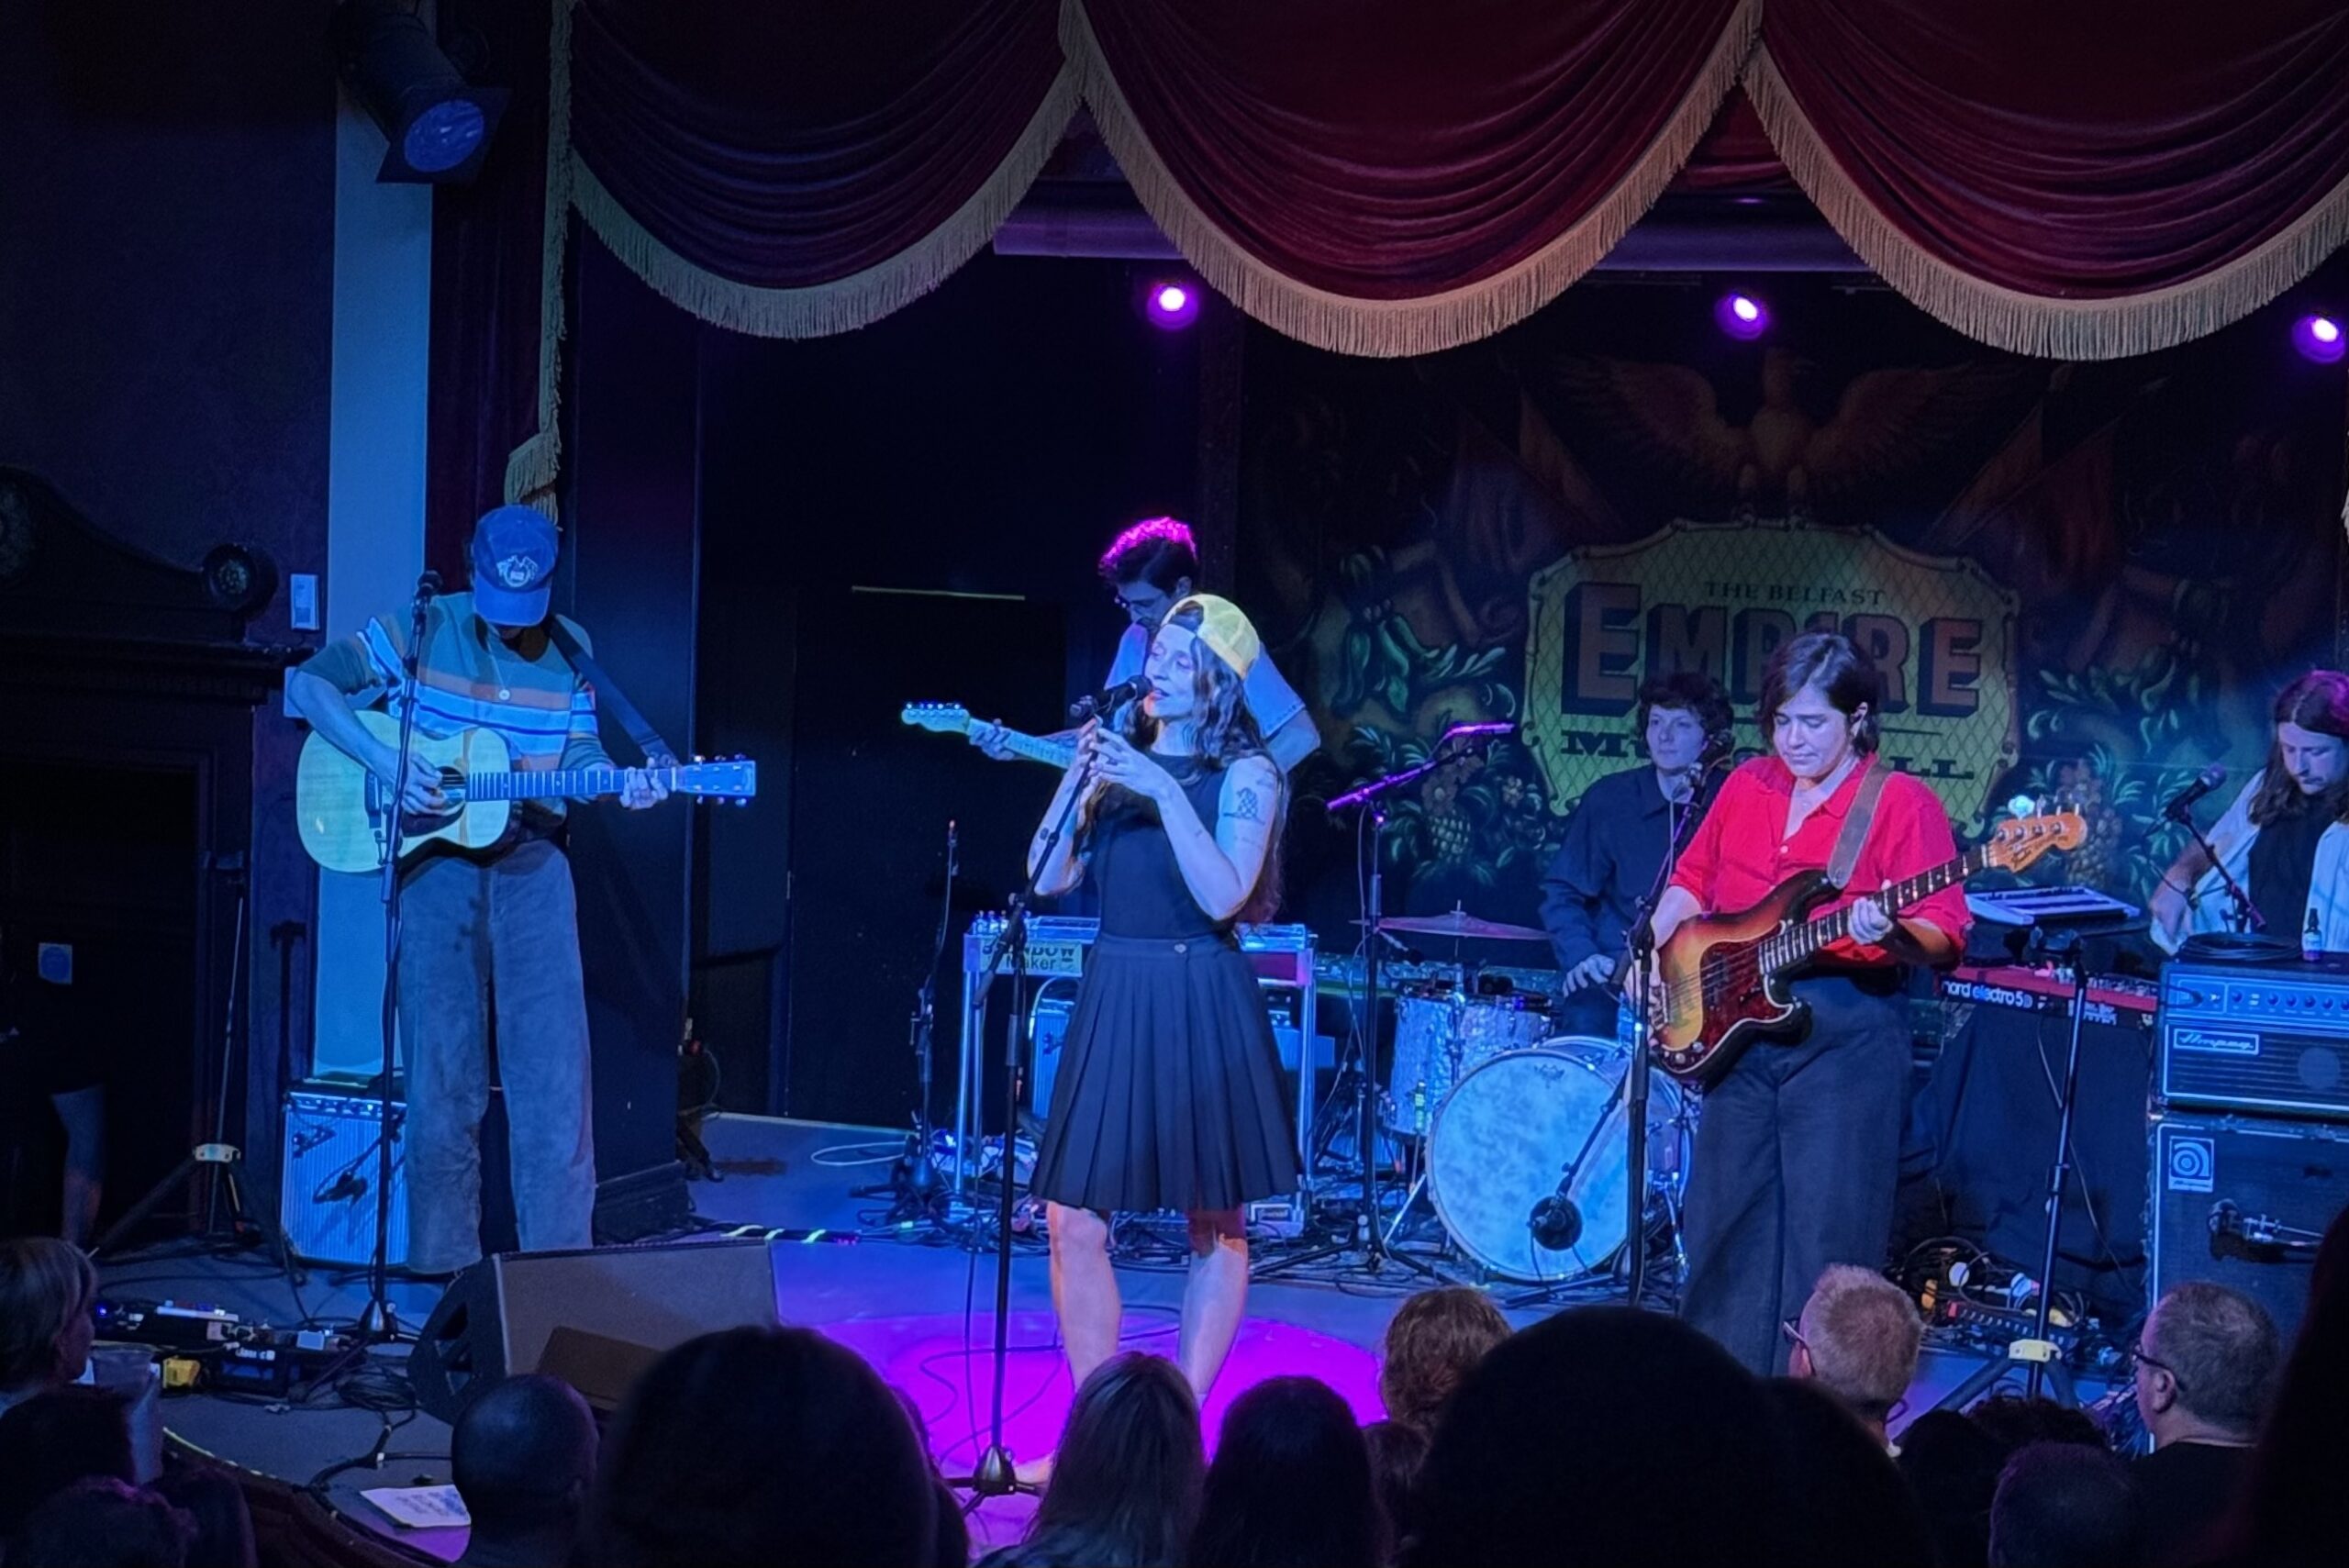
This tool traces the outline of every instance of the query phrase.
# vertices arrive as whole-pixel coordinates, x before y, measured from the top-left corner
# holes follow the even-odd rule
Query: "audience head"
[[[1759,1383],[1705,1336],[1672,1318],[1620,1308],[1585,1308],[1561,1313],[1497,1346],[1460,1386],[1434,1435],[1422,1480],[1420,1538],[1408,1561],[1441,1568],[1480,1562],[1533,1565],[1571,1561],[1675,1568],[1704,1561],[1770,1561],[1787,1555],[1771,1407]]]
[[[1914,1378],[1921,1346],[1922,1322],[1916,1307],[1898,1285],[1876,1272],[1853,1265],[1836,1264],[1825,1269],[1800,1314],[1788,1369],[1795,1377],[1812,1379],[1879,1432]]]
[[[211,1465],[195,1464],[167,1470],[152,1485],[153,1492],[189,1518],[195,1531],[186,1557],[190,1568],[256,1568],[258,1557],[250,1511],[241,1487],[230,1474]]]
[[[1787,1379],[1765,1385],[1775,1408],[1783,1467],[1787,1479],[1788,1522],[1800,1561],[1821,1568],[1848,1563],[1853,1568],[1933,1568],[1933,1550],[1919,1504],[1884,1448],[1881,1434],[1819,1383]]]
[[[1348,1405],[1323,1383],[1304,1376],[1270,1379],[1244,1392],[1230,1407],[1220,1429],[1217,1455],[1206,1476],[1201,1508],[1186,1561],[1197,1568],[1375,1568],[1386,1558],[1366,1446]]]
[[[644,1374],[623,1405],[606,1444],[591,1518],[591,1559],[612,1568],[685,1562],[717,1568],[801,1562],[842,1565],[927,1562],[936,1551],[937,1488],[922,1448],[895,1395],[863,1360],[809,1329],[743,1327],[702,1336],[669,1351]],[[845,1476],[856,1481],[855,1507],[820,1495]]]
[[[2104,1434],[2090,1417],[2076,1408],[2045,1397],[2013,1394],[1997,1394],[1973,1407],[1967,1415],[2009,1455],[2028,1445],[2043,1442],[2065,1443],[2103,1449],[2107,1445]]]
[[[2267,1407],[2281,1354],[2280,1340],[2269,1316],[2257,1302],[2232,1289],[2210,1282],[2188,1282],[2165,1292],[2145,1320],[2135,1351],[2135,1396],[2137,1407],[2157,1447],[2180,1440],[2246,1441],[2254,1437]]]
[[[1387,1540],[1397,1548],[1416,1539],[1419,1532],[1418,1488],[1431,1440],[1421,1429],[1391,1419],[1367,1425],[1363,1431],[1372,1468],[1374,1485],[1386,1525]]]
[[[157,1495],[112,1477],[88,1477],[72,1484],[36,1507],[7,1540],[7,1562],[26,1565],[72,1565],[76,1568],[185,1568],[196,1532],[195,1522]]]
[[[1989,1568],[2133,1568],[2139,1558],[2139,1519],[2132,1480],[2125,1465],[2107,1451],[2071,1441],[2029,1443],[2009,1459],[2000,1478],[1991,1508],[1988,1555]]]
[[[1053,1559],[1126,1568],[1179,1562],[1197,1515],[1206,1469],[1197,1408],[1187,1381],[1173,1362],[1149,1354],[1125,1351],[1097,1366],[1079,1389],[1068,1416],[1050,1484],[1027,1537],[1031,1543],[1050,1544]]]
[[[451,1478],[470,1514],[476,1543],[505,1542],[538,1548],[550,1562],[567,1558],[577,1535],[596,1468],[598,1436],[592,1409],[573,1388],[552,1377],[522,1374],[494,1385],[472,1402],[459,1419],[451,1442]]]
[[[2244,1509],[2229,1531],[2236,1558],[2264,1565],[2330,1562],[2349,1533],[2349,1491],[2341,1482],[2349,1470],[2349,1423],[2342,1420],[2342,1392],[2349,1387],[2349,1207],[2330,1225],[2314,1262],[2307,1307],[2277,1390],[2242,1496]]]
[[[1987,1560],[1989,1510],[2009,1451],[1973,1420],[1957,1410],[1937,1409],[1920,1415],[1902,1433],[1897,1464],[1919,1503],[1942,1568],[1982,1568]]]
[[[75,1482],[89,1477],[106,1477],[129,1482],[137,1478],[127,1407],[118,1395],[94,1387],[68,1385],[37,1396],[0,1414],[0,1538],[11,1533],[39,1503]]]
[[[0,1399],[72,1382],[82,1373],[95,1334],[93,1313],[98,1289],[95,1269],[81,1250],[47,1236],[0,1240]]]
[[[1389,1322],[1383,1340],[1379,1382],[1382,1399],[1389,1418],[1431,1433],[1443,1407],[1462,1382],[1493,1348],[1508,1339],[1513,1331],[1497,1307],[1483,1292],[1464,1287],[1447,1287],[1421,1292],[1406,1298]]]

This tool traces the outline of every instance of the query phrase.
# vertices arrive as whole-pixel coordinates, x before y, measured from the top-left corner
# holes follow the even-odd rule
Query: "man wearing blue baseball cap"
[[[589,1043],[572,878],[562,846],[563,801],[522,802],[505,838],[478,854],[434,846],[403,871],[399,1028],[406,1083],[410,1270],[449,1273],[480,1258],[480,1126],[490,1094],[489,1019],[495,1006],[497,1071],[508,1118],[514,1197],[521,1246],[529,1251],[591,1246],[595,1178],[590,1107]],[[416,684],[416,730],[429,737],[486,728],[504,739],[518,770],[613,768],[598,734],[595,692],[557,645],[556,624],[584,650],[584,631],[550,611],[551,580],[560,549],[554,524],[531,507],[506,505],[479,518],[470,544],[471,592],[440,595],[428,606]],[[288,697],[322,737],[389,785],[397,774],[397,751],[362,726],[355,712],[373,706],[402,716],[406,627],[379,616],[360,633],[326,648],[287,676]],[[406,812],[433,814],[446,806],[438,770],[412,755],[399,791]],[[668,792],[646,769],[624,773],[618,799],[630,809],[653,806]]]

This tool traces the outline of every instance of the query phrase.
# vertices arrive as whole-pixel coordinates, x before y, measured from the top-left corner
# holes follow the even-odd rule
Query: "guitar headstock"
[[[2075,850],[2084,843],[2088,830],[2084,817],[2073,803],[2060,799],[2054,802],[2021,800],[2012,803],[2019,814],[1996,825],[1984,847],[1987,865],[2020,873],[2049,851]]]
[[[696,758],[693,763],[676,767],[671,793],[720,805],[730,803],[743,806],[757,795],[756,762],[744,757],[713,759]]]
[[[971,728],[972,717],[966,707],[957,704],[935,703],[914,703],[906,706],[901,715],[901,722],[938,733],[964,734]]]

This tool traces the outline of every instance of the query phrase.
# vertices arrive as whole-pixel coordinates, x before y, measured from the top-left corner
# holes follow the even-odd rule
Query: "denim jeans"
[[[1824,1268],[1838,1262],[1879,1269],[1889,1243],[1911,1064],[1908,1017],[1904,995],[1865,989],[1849,978],[1825,977],[1797,982],[1795,994],[1813,1008],[1808,1034],[1792,1045],[1766,1040],[1750,1045],[1723,1081],[1704,1095],[1684,1217],[1688,1267],[1681,1315],[1759,1376],[1783,1373],[1789,1349],[1779,1325],[1798,1316]]]
[[[529,1251],[590,1246],[595,1190],[589,1041],[573,885],[566,858],[555,841],[530,840],[486,864],[457,855],[435,855],[406,873],[403,885],[399,1024],[406,1084],[406,1159],[410,1220],[408,1266],[421,1273],[446,1273],[480,1258],[480,1132],[491,1089],[493,1008],[495,1071],[505,1095],[513,1190],[520,1245]]]

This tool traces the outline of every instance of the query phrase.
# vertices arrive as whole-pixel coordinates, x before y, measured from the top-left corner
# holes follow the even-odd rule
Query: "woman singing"
[[[1962,889],[1953,885],[1903,912],[1889,912],[1865,894],[1952,860],[1956,852],[1950,823],[1936,795],[1918,779],[1888,772],[1844,895],[1814,913],[1852,906],[1852,936],[1830,945],[1792,991],[1810,1007],[1805,1032],[1791,1042],[1753,1043],[1704,1098],[1683,1225],[1688,1264],[1682,1315],[1761,1375],[1783,1370],[1787,1351],[1779,1326],[1797,1318],[1823,1269],[1837,1262],[1878,1268],[1888,1243],[1911,1061],[1904,968],[1914,963],[1943,968],[1958,959],[1969,917]],[[1781,644],[1764,673],[1757,716],[1773,751],[1735,769],[1679,862],[1652,923],[1660,943],[1690,917],[1743,910],[1797,872],[1826,869],[1876,751],[1882,698],[1878,673],[1850,640],[1832,633],[1808,633]]]
[[[1143,671],[1150,684],[1128,737],[1090,724],[1030,850],[1031,869],[1072,791],[1085,791],[1076,826],[1041,865],[1040,892],[1062,895],[1089,875],[1099,892],[1100,926],[1069,1025],[1030,1190],[1048,1199],[1052,1295],[1076,1385],[1117,1350],[1121,1301],[1107,1250],[1112,1211],[1183,1210],[1188,1218],[1191,1262],[1180,1329],[1178,1364],[1203,1402],[1237,1334],[1249,1276],[1242,1205],[1292,1190],[1298,1176],[1270,1023],[1255,976],[1232,936],[1235,921],[1264,919],[1277,900],[1277,842],[1285,806],[1283,780],[1243,700],[1243,679],[1261,653],[1257,634],[1235,605],[1200,594],[1177,603],[1153,639]]]
[[[2349,831],[2341,820],[2349,808],[2349,674],[2318,669],[2292,683],[2276,699],[2271,745],[2265,768],[2250,780],[2207,835],[2227,870],[2265,919],[2261,933],[2289,944],[2305,939],[2313,921],[2316,947],[2332,952],[2349,949]],[[2151,903],[2156,938],[2173,952],[2186,934],[2232,929],[2233,912],[2224,880],[2199,846],[2189,841],[2154,892]]]

